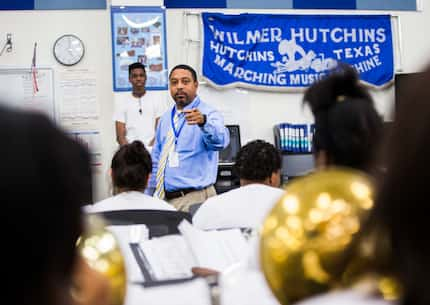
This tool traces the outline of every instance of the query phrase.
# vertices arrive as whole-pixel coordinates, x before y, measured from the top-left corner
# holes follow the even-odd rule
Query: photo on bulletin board
[[[147,75],[146,90],[166,90],[168,85],[167,70],[166,31],[165,14],[165,10],[159,7],[142,7],[138,6],[128,7],[111,6],[112,43],[113,65],[113,83],[114,91],[131,91],[131,87],[128,76],[128,66],[135,62],[140,62],[145,66]]]

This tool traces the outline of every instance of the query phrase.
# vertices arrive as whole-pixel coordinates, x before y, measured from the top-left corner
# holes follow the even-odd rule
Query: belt
[[[195,191],[199,191],[204,190],[212,185],[209,186],[202,189],[190,188],[177,190],[175,191],[165,191],[165,197],[168,201],[169,200],[185,196],[187,194]]]

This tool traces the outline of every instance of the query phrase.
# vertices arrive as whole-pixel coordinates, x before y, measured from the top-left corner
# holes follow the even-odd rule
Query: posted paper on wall
[[[68,69],[59,72],[59,117],[61,125],[64,127],[72,138],[81,143],[88,149],[91,155],[91,165],[99,167],[102,163],[102,152],[101,137],[99,125],[99,105],[97,95],[97,85],[95,72],[85,69]]]
[[[98,130],[99,110],[99,106],[97,98],[97,88],[95,72],[83,69],[84,70],[74,70],[70,69],[59,72],[59,118],[62,125],[69,130]]]

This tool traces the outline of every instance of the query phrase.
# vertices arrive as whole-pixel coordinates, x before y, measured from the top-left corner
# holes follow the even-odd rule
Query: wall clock
[[[81,61],[84,55],[85,51],[84,45],[81,39],[74,35],[70,34],[67,34],[60,37],[55,41],[53,49],[54,56],[57,61],[62,65],[71,66],[76,64]]]

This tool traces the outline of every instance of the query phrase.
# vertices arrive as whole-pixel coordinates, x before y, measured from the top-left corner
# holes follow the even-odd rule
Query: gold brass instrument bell
[[[101,283],[105,282],[106,288],[104,294],[106,301],[104,302],[101,297],[90,296],[84,289],[81,275],[81,284],[77,280],[75,292],[72,288],[72,295],[77,305],[90,304],[86,299],[93,298],[99,304],[120,305],[124,304],[126,289],[126,277],[124,257],[122,255],[117,241],[113,234],[106,229],[104,221],[100,218],[96,216],[85,216],[85,232],[79,239],[77,245],[79,254],[83,259],[83,263],[89,272],[93,272],[92,277],[93,282],[88,285],[96,286],[96,282]],[[97,286],[102,286],[102,283]]]
[[[360,230],[364,220],[373,206],[374,190],[372,184],[366,175],[354,170],[339,168],[331,168],[294,180],[287,185],[285,194],[275,206],[265,220],[261,235],[260,253],[262,268],[269,285],[281,304],[290,304],[316,294],[327,291],[340,285],[343,273],[346,269],[345,260],[345,251]]]

